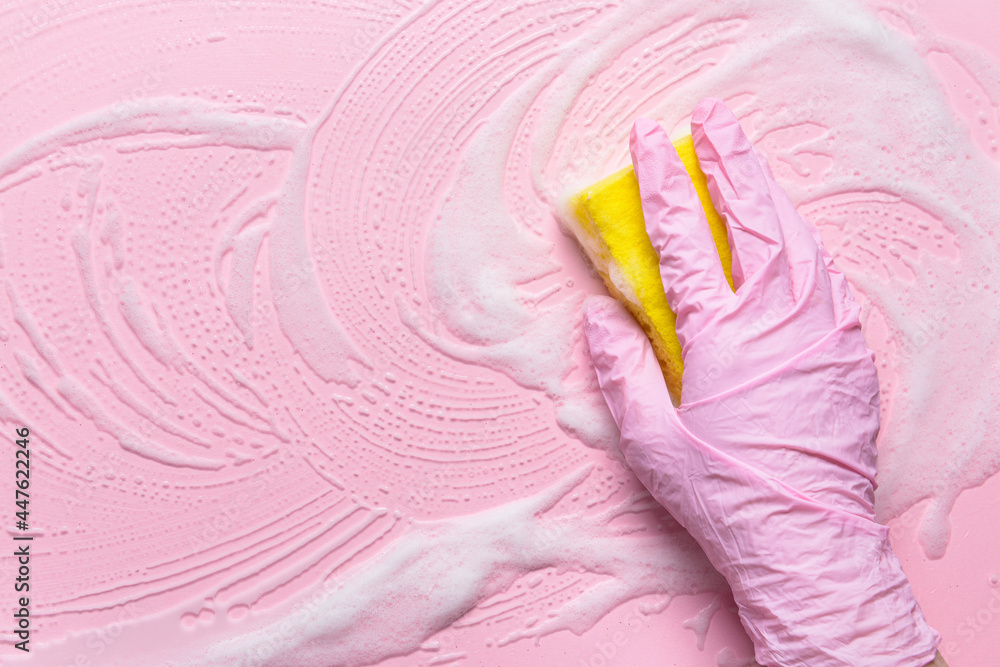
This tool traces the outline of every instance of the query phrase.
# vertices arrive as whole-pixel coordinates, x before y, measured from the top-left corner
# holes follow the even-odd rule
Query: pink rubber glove
[[[727,284],[696,193],[665,132],[653,121],[639,118],[632,131],[631,148],[648,234],[660,257],[660,270],[685,358],[681,407],[673,406],[652,349],[642,330],[621,306],[609,298],[594,298],[587,308],[585,330],[602,392],[621,431],[621,446],[628,463],[649,491],[694,537],[731,586],[744,627],[754,642],[757,660],[765,666],[923,666],[932,661],[941,636],[927,625],[888,539],[888,530],[875,521],[873,506],[879,421],[879,390],[873,356],[862,337],[858,308],[843,274],[833,264],[815,228],[801,218],[764,161],[751,146],[734,115],[718,100],[703,100],[691,122],[696,150],[716,208],[728,222],[736,293]]]

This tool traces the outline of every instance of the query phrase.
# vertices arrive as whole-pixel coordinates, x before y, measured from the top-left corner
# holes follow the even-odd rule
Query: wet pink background
[[[190,93],[239,104],[245,101],[229,89],[254,83],[256,69],[271,73],[264,85],[270,104],[295,106],[314,116],[372,38],[346,27],[344,33],[355,38],[332,39],[321,31],[301,37],[299,50],[287,54],[289,65],[279,77],[267,51],[187,61],[188,71],[172,68],[173,53],[184,46],[167,38],[148,39],[148,57],[129,71],[120,72],[120,84],[108,85],[100,66],[120,41],[130,42],[131,5],[124,3],[87,12],[94,30],[78,43],[64,43],[45,34],[0,53],[0,108],[17,109],[0,114],[0,153],[5,153],[26,139],[92,108],[112,102],[107,91],[117,89],[124,98],[137,86],[147,88],[142,95]],[[1000,663],[1000,478],[994,477],[981,487],[962,494],[952,512],[953,534],[944,559],[927,560],[914,537],[922,506],[917,506],[892,523],[893,542],[929,621],[943,634],[942,651],[952,667],[977,667]],[[753,652],[734,614],[724,609],[713,618],[703,651],[697,648],[694,634],[682,625],[712,601],[714,594],[676,597],[661,614],[640,614],[642,600],[625,603],[580,637],[566,632],[497,649],[447,631],[440,634],[441,652],[464,651],[470,655],[453,663],[461,665],[555,665],[600,667],[604,665],[744,665]],[[47,571],[37,560],[34,573],[53,596],[63,597],[104,584],[101,573],[114,570],[115,549],[156,560],[156,530],[147,517],[108,505],[77,505],[74,520],[87,519],[107,532],[108,540],[90,544],[70,542],[70,551],[54,554],[49,562],[60,564]],[[936,32],[973,43],[1000,63],[1000,5],[986,0],[911,0],[901,3],[926,18]],[[600,460],[601,454],[575,451],[546,415],[524,418],[520,429],[549,428],[572,455],[538,455],[539,472],[528,479],[542,487],[584,460]],[[78,527],[62,524],[63,499],[77,487],[45,475],[43,467],[32,487],[41,497],[34,508],[41,524],[57,535],[71,534]],[[360,500],[373,505],[385,500],[373,489],[383,473],[378,460],[353,452],[348,473],[368,482],[373,497]],[[274,162],[261,161],[239,165],[239,178],[264,191],[286,157],[279,153]],[[451,505],[423,501],[393,487],[391,497],[418,516],[446,516],[463,513]],[[959,117],[974,127],[976,119],[966,100],[963,80],[952,70],[940,70]],[[483,377],[517,409],[530,405],[525,393],[496,373],[483,370]],[[345,26],[362,25],[367,13],[404,13],[410,6],[402,2],[394,9],[340,5]],[[226,2],[208,4],[200,18],[208,37],[226,30]],[[164,261],[197,252],[197,245],[149,243],[150,255]],[[52,623],[80,630],[108,622],[108,615],[94,621],[86,614],[67,613]],[[291,25],[314,20],[310,5],[289,4],[286,11],[273,14]],[[24,231],[35,225],[62,240],[69,227],[47,221],[3,219]],[[258,369],[268,353],[290,358],[294,355],[278,336],[258,344]],[[140,181],[118,183],[123,198],[131,192],[169,193],[170,185]],[[0,9],[0,19],[16,27],[22,16],[39,10],[34,4],[20,3]],[[36,294],[39,309],[62,307],[58,282]],[[36,94],[48,84],[46,68],[67,68],[76,75],[51,74],[63,87],[54,96]],[[178,316],[206,330],[190,333],[192,339],[211,337],[210,321],[200,313]],[[302,490],[293,474],[283,476],[276,497],[292,497]],[[165,593],[163,605],[199,593],[198,582]],[[389,514],[375,518],[371,532],[384,529],[389,540],[400,530]],[[385,661],[393,667],[428,664],[428,654]],[[518,479],[498,479],[489,491],[501,498]],[[192,607],[181,622],[193,626],[211,619]],[[300,368],[291,364],[274,372],[283,379],[296,378]],[[59,3],[62,18],[72,21],[76,15],[71,5]],[[488,494],[469,501],[474,509],[491,505]],[[0,608],[8,610],[11,593],[4,582]],[[33,59],[47,64],[33,72],[19,67]],[[284,32],[281,25],[271,25],[260,41]],[[50,258],[54,265],[73,261],[69,252]],[[170,493],[163,492],[163,515],[170,515]],[[12,232],[7,231],[7,261],[11,266]],[[0,488],[11,478],[4,460]],[[159,613],[155,603],[143,607],[143,615]],[[54,193],[46,203],[55,211],[60,193]],[[37,641],[45,641],[45,622],[36,630]],[[374,553],[374,548],[359,554],[357,563]],[[240,479],[237,473],[223,475],[227,482]],[[142,646],[142,638],[132,635],[132,646]],[[496,636],[494,630],[483,630],[482,639]],[[12,381],[15,371],[8,370],[2,381]],[[266,509],[278,513],[295,509],[290,507]],[[732,650],[733,660],[717,657]],[[95,14],[106,16],[104,22],[92,20]],[[178,292],[187,288],[178,284],[169,288]],[[21,104],[39,105],[27,112]],[[357,193],[359,200],[376,193]]]

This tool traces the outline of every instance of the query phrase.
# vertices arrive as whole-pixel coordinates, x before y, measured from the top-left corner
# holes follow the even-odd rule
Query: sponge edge
[[[676,334],[675,323],[676,319],[667,302],[659,270],[659,259],[646,233],[638,184],[633,170],[630,166],[581,191],[568,200],[565,222],[576,237],[613,296],[623,303],[647,334],[657,357],[674,405],[680,404],[683,365],[680,344]],[[727,279],[732,289],[731,265],[732,261],[725,222],[714,208],[708,191],[706,178],[699,166],[691,135],[675,141],[674,146],[691,179],[703,207]]]

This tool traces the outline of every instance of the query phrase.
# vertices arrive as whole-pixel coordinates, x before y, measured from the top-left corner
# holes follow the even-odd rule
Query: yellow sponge
[[[568,209],[569,225],[603,279],[610,293],[623,303],[647,333],[660,364],[668,388],[675,405],[680,402],[683,365],[680,346],[675,329],[675,316],[668,306],[659,270],[659,261],[645,230],[638,184],[632,167],[628,167],[587,188],[570,199]],[[725,223],[712,205],[704,173],[700,170],[691,135],[674,142],[675,149],[690,176],[704,209],[727,280],[732,288],[731,256]]]

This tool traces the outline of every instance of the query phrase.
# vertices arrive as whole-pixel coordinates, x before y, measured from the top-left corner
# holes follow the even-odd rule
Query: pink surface
[[[616,455],[616,438],[579,342],[580,302],[601,289],[554,218],[560,196],[628,161],[625,129],[640,112],[682,130],[695,100],[707,92],[727,99],[867,302],[866,338],[878,353],[884,405],[877,504],[914,589],[952,667],[996,663],[1000,602],[996,417],[997,243],[997,6],[988,2],[879,4],[866,14],[840,2],[622,3],[247,3],[104,3],[52,0],[0,8],[0,342],[0,429],[9,444],[18,425],[31,427],[31,654],[23,655],[5,624],[0,659],[15,664],[742,665],[752,653],[719,577],[670,517],[654,509]],[[4,527],[14,536],[14,445],[8,444],[0,472]],[[14,561],[0,558],[0,617],[12,618]],[[702,650],[684,623],[716,605]],[[875,12],[897,28],[876,30]]]

